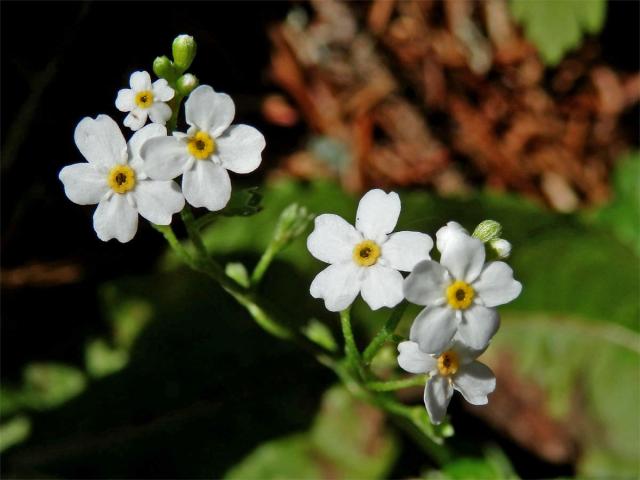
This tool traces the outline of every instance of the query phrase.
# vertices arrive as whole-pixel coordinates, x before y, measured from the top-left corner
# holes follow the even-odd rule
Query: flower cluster
[[[154,70],[166,76],[152,82],[149,72],[137,71],[130,75],[130,89],[119,90],[115,103],[118,110],[129,113],[122,123],[135,132],[127,143],[116,122],[107,115],[81,119],[74,133],[75,143],[86,161],[63,168],[59,175],[69,200],[81,205],[98,204],[93,219],[94,228],[100,240],[107,241],[114,238],[121,242],[129,242],[137,232],[138,214],[156,225],[170,225],[173,214],[182,210],[186,203],[217,212],[226,206],[231,196],[231,183],[228,171],[236,173],[250,173],[260,166],[265,139],[259,131],[248,125],[231,125],[235,115],[235,107],[231,98],[207,85],[197,86],[197,79],[189,73],[178,77],[191,63],[195,54],[195,43],[191,37],[182,35],[174,43],[174,62],[160,56],[154,63]],[[181,100],[188,97],[185,103],[185,117],[190,129],[185,133],[174,131]],[[182,175],[182,188],[173,180]],[[169,130],[164,126],[172,122]],[[145,126],[148,119],[153,122]]]
[[[381,190],[371,190],[364,195],[358,207],[355,229],[338,215],[325,214],[317,217],[314,230],[308,238],[307,245],[312,255],[330,265],[316,276],[309,290],[313,297],[323,299],[328,311],[346,310],[360,293],[370,308],[393,307],[405,299],[425,307],[411,325],[409,341],[398,344],[400,367],[411,373],[429,375],[424,398],[426,408],[433,423],[440,423],[444,417],[454,389],[459,391],[467,401],[475,405],[487,404],[487,394],[495,390],[495,377],[489,368],[475,360],[488,346],[499,326],[499,316],[495,307],[512,301],[521,293],[522,285],[514,279],[512,269],[502,261],[486,261],[485,241],[490,252],[497,250],[490,242],[496,240],[500,230],[485,222],[481,226],[482,240],[471,235],[458,223],[450,222],[436,233],[436,247],[440,254],[439,262],[429,258],[434,241],[424,233],[406,231],[393,233],[401,210],[399,196],[394,192],[387,194]],[[399,271],[410,272],[405,279]]]

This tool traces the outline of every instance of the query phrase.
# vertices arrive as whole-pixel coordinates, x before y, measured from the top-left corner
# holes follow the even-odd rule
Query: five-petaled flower
[[[99,204],[93,216],[94,228],[99,238],[104,241],[115,238],[121,242],[129,242],[137,232],[138,214],[156,224],[169,225],[173,214],[180,211],[184,205],[184,199],[177,184],[172,181],[157,181],[149,179],[144,172],[142,160],[139,155],[141,145],[150,138],[166,136],[166,128],[160,125],[150,124],[135,133],[127,144],[117,124],[107,115],[100,115],[95,119],[85,118],[77,125],[74,136],[76,145],[87,162],[70,165],[60,170],[59,177],[64,185],[66,195],[73,202],[82,205]]]
[[[453,341],[440,355],[429,355],[420,350],[419,345],[412,341],[405,341],[398,345],[398,362],[401,368],[411,373],[418,374],[429,374],[429,378],[424,390],[424,402],[432,423],[437,424],[443,420],[454,389],[459,391],[468,402],[474,405],[483,405],[488,403],[487,395],[495,390],[496,382],[494,374],[487,366],[475,360],[483,351],[472,349],[458,341]]]
[[[394,192],[387,194],[383,190],[376,189],[368,192],[361,198],[357,211],[355,228],[339,216],[332,214],[322,214],[315,219],[315,228],[308,238],[307,247],[313,256],[331,265],[317,275],[311,284],[310,292],[313,297],[324,299],[326,308],[331,311],[340,311],[346,309],[360,292],[366,303],[374,310],[384,306],[393,307],[405,298],[402,291],[403,277],[399,271],[411,271],[418,262],[428,259],[433,243],[432,239],[424,233],[404,231],[391,234],[396,225],[401,209],[400,197]]]
[[[437,248],[442,252],[440,262],[426,261],[417,264],[404,283],[404,294],[409,301],[426,307],[415,320],[410,330],[410,339],[418,343],[422,351],[435,354],[443,351],[457,332],[460,340],[470,347],[476,349],[484,349],[499,327],[499,316],[494,307],[515,299],[521,293],[522,285],[513,278],[513,270],[505,263],[500,261],[485,263],[485,247],[481,241],[468,235],[458,224],[451,222],[436,233]]]
[[[149,117],[151,122],[163,125],[170,119],[172,112],[171,108],[165,103],[172,99],[175,93],[165,79],[157,79],[152,85],[150,75],[145,71],[136,71],[130,75],[130,89],[122,89],[118,92],[115,104],[118,109],[123,112],[130,112],[124,120],[124,125],[135,131],[143,127]]]
[[[253,127],[241,124],[231,125],[235,112],[234,102],[227,94],[215,92],[210,86],[201,85],[192,92],[185,103],[186,120],[190,127],[187,133],[174,132],[172,136],[150,139],[142,148],[141,155],[145,162],[145,168],[150,177],[159,180],[170,180],[182,174],[182,189],[187,202],[196,207],[205,207],[213,212],[225,207],[231,195],[231,184],[227,169],[240,174],[253,172],[261,164],[261,153],[266,143],[263,135]]]

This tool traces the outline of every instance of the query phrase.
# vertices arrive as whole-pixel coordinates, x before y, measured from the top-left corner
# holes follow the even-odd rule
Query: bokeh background
[[[348,3],[326,0],[310,2],[189,2],[2,3],[1,355],[0,442],[3,476],[19,478],[551,478],[637,478],[640,472],[639,178],[638,129],[640,88],[637,2],[589,0],[379,1]],[[173,38],[183,32],[195,36],[199,51],[191,70],[204,82],[235,98],[238,122],[256,125],[268,138],[262,166],[254,175],[233,178],[235,189],[258,187],[263,208],[250,218],[223,217],[206,231],[206,244],[223,261],[240,261],[251,268],[268,242],[281,208],[295,201],[317,213],[333,212],[353,221],[358,195],[372,186],[399,191],[404,202],[399,227],[433,233],[451,218],[471,229],[486,217],[499,220],[513,245],[512,266],[525,287],[520,299],[503,309],[502,327],[483,359],[497,373],[498,387],[486,408],[470,407],[454,397],[450,410],[455,435],[446,441],[452,455],[446,465],[438,465],[417,443],[379,410],[353,400],[330,373],[292,345],[273,339],[211,281],[180,266],[156,232],[142,222],[135,240],[125,245],[99,242],[90,226],[93,209],[68,202],[56,174],[65,165],[83,161],[73,142],[73,131],[80,118],[105,113],[122,120],[113,102],[133,70],[150,70],[154,57],[169,53]],[[336,332],[337,320],[308,295],[308,284],[322,266],[306,252],[303,237],[282,254],[267,275],[264,291],[304,325],[312,318]],[[371,312],[357,302],[354,315],[361,344],[379,328],[388,312]],[[389,347],[376,366],[383,375],[394,372],[394,350]],[[421,404],[420,388],[399,393],[406,404]],[[409,309],[398,332],[405,333],[417,309]]]

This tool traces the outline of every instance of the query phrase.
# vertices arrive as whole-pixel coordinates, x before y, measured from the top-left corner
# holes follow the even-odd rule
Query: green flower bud
[[[510,243],[506,240],[499,238],[497,238],[490,241],[488,245],[490,249],[497,259],[505,259],[509,257],[511,252],[512,247]]]
[[[177,75],[176,74],[174,66],[170,59],[166,56],[156,57],[153,63],[153,70],[156,75],[160,78],[166,79],[170,84],[174,81]]]
[[[184,72],[189,68],[195,57],[197,48],[196,43],[193,37],[188,35],[180,35],[174,39],[172,47],[173,57],[174,64],[180,73]]]
[[[474,237],[479,239],[485,243],[497,238],[501,235],[502,231],[502,226],[497,222],[493,220],[485,220],[478,225],[472,235]]]
[[[199,85],[199,81],[194,75],[190,74],[186,74],[177,79],[176,86],[179,93],[183,96],[187,96]]]
[[[306,208],[295,203],[293,203],[283,210],[278,221],[274,235],[274,241],[282,248],[292,240],[303,233],[314,216],[313,214],[310,214]]]

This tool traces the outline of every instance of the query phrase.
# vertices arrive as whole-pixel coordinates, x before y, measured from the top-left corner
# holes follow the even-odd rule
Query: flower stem
[[[363,360],[366,366],[370,363],[381,348],[392,336],[406,309],[407,303],[404,301],[395,307],[387,321],[381,330],[376,335],[374,338],[366,348],[363,354]]]
[[[345,343],[345,354],[348,362],[354,372],[357,372],[361,379],[364,380],[368,377],[362,363],[361,356],[356,344],[352,329],[351,322],[350,307],[340,312],[340,316],[343,335]]]
[[[419,375],[406,378],[388,381],[378,381],[368,382],[366,385],[368,389],[379,392],[391,391],[418,386],[424,386],[427,380],[426,375]]]
[[[184,97],[175,89],[175,85],[172,85],[172,88],[174,88],[175,94],[172,100],[172,115],[169,120],[166,124],[167,131],[170,136],[175,130],[176,132],[178,118],[182,101]]]
[[[274,243],[275,242],[270,242],[253,271],[251,277],[251,285],[254,287],[260,283],[263,277],[270,265],[278,251],[278,249]]]

